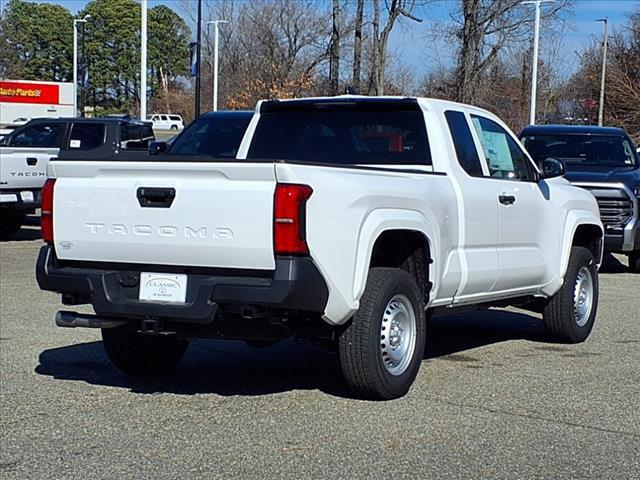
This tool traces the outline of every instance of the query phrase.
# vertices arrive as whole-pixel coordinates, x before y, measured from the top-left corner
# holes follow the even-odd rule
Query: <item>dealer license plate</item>
[[[140,278],[140,283],[139,298],[140,300],[164,303],[185,303],[186,299],[187,284],[188,276],[184,274],[167,274],[142,272]]]

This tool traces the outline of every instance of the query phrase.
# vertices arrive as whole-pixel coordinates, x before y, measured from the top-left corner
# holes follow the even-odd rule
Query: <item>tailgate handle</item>
[[[158,208],[169,208],[171,205],[175,197],[175,188],[144,187],[140,187],[137,191],[137,197],[141,207]]]
[[[30,166],[34,166],[37,164],[38,160],[36,157],[27,157],[26,160],[27,165]]]

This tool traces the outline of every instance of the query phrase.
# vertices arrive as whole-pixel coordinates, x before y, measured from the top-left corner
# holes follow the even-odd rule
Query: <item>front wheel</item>
[[[629,272],[632,273],[640,273],[640,250],[636,250],[636,251],[631,252],[628,254],[629,266]]]
[[[403,270],[392,268],[373,268],[369,272],[365,291],[360,301],[360,307],[346,328],[339,337],[338,346],[341,367],[347,384],[358,396],[369,399],[387,400],[397,398],[406,394],[416,378],[424,353],[426,331],[424,305],[421,292],[412,276]]]
[[[188,346],[188,340],[180,337],[170,336],[158,336],[141,334],[124,325],[119,327],[102,329],[103,344],[108,357],[116,367],[127,374],[136,375],[156,375],[165,374],[173,370],[183,356]]]
[[[175,125],[171,125],[170,128],[171,131],[177,131],[178,129],[179,128]]]
[[[596,262],[591,251],[586,248],[573,246],[571,251],[567,269],[562,287],[548,302],[543,310],[543,320],[547,331],[554,340],[565,343],[579,343],[585,341],[589,336],[594,324],[598,305],[598,278]]]

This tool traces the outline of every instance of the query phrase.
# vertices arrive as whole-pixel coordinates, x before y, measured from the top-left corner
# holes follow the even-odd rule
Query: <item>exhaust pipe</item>
[[[74,328],[78,327],[91,328],[114,328],[125,324],[126,320],[114,320],[102,318],[95,315],[81,314],[70,311],[58,311],[55,316],[55,322],[58,327]]]

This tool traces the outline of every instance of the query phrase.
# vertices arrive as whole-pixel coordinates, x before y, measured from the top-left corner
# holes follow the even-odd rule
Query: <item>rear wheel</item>
[[[11,211],[9,212],[4,212],[0,213],[0,237],[4,238],[14,234],[19,231],[21,227],[24,223],[26,216],[24,212]]]
[[[124,325],[120,327],[102,329],[103,344],[108,357],[116,367],[126,373],[134,375],[158,375],[167,373],[174,369],[183,356],[188,346],[188,340],[180,337],[170,336],[157,336],[141,334]]]
[[[596,262],[591,251],[583,247],[572,247],[569,261],[562,288],[547,302],[543,312],[543,319],[547,331],[555,341],[567,343],[576,343],[583,342],[589,335],[594,325],[598,302],[598,280]]]
[[[636,250],[636,251],[631,252],[628,254],[629,266],[629,272],[634,273],[640,273],[640,250]]]
[[[170,130],[175,131],[179,130],[177,129],[179,128],[175,125],[171,125],[170,128]]]
[[[424,306],[421,292],[412,276],[403,270],[392,268],[374,268],[369,271],[366,289],[360,301],[360,307],[345,330],[340,335],[338,345],[341,367],[347,383],[352,390],[359,396],[370,399],[387,400],[400,397],[407,393],[414,381],[423,358],[426,332]]]

